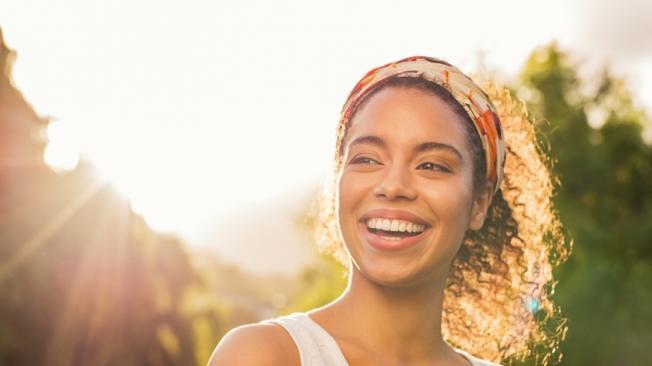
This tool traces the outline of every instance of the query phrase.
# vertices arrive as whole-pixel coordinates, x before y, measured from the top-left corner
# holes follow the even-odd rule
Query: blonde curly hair
[[[565,336],[567,327],[558,307],[551,300],[556,282],[552,275],[552,269],[566,259],[570,252],[570,243],[566,243],[561,224],[551,201],[556,180],[551,173],[551,162],[538,143],[535,125],[529,118],[525,105],[512,97],[508,89],[487,81],[483,88],[496,107],[503,128],[507,151],[503,179],[499,189],[494,196],[483,227],[477,231],[468,230],[459,251],[452,263],[445,291],[442,319],[442,332],[447,341],[480,357],[497,362],[510,363],[517,360],[534,359],[537,365],[545,365],[562,359],[557,347]],[[349,127],[340,122],[337,131],[334,168],[312,213],[315,226],[316,241],[320,250],[331,254],[347,268],[349,259],[339,229],[337,219],[336,184],[342,165],[341,145]]]

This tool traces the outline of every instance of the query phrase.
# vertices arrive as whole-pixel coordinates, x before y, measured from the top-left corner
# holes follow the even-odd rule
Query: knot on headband
[[[503,174],[506,151],[500,120],[494,106],[484,91],[471,79],[454,66],[440,59],[424,56],[411,56],[370,70],[355,86],[349,95],[341,113],[340,124],[344,126],[348,124],[352,114],[367,95],[391,78],[404,77],[421,78],[435,83],[445,88],[462,106],[473,122],[482,142],[487,164],[487,181],[493,185],[493,194],[499,189]]]

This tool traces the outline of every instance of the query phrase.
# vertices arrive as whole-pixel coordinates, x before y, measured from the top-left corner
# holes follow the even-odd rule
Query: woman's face
[[[343,142],[344,151],[342,170],[338,178],[338,219],[342,235],[356,270],[371,280],[385,285],[402,286],[444,278],[468,228],[480,229],[489,202],[484,195],[473,199],[472,158],[465,134],[464,121],[439,97],[416,88],[388,87],[376,93],[356,113]]]

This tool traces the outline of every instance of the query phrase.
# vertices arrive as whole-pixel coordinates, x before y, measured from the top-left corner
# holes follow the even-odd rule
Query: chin
[[[376,262],[368,266],[362,266],[362,268],[357,268],[356,270],[369,281],[378,285],[381,286],[393,288],[403,288],[429,282],[434,280],[429,276],[415,268],[411,268],[410,266],[403,266],[397,263],[380,263]]]
[[[367,280],[377,285],[396,288],[403,288],[416,286],[433,285],[446,280],[449,270],[453,258],[443,257],[420,261],[413,256],[405,257],[378,255],[365,255],[359,256],[355,255],[353,262],[353,270],[357,272]]]

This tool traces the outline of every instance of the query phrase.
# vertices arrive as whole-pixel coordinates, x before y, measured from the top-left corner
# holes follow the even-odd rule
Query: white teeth
[[[367,226],[372,229],[379,229],[384,231],[403,232],[417,233],[421,232],[425,230],[425,225],[412,223],[412,222],[400,220],[394,220],[378,218],[373,218],[366,221]]]
[[[398,220],[392,220],[391,223],[390,231],[398,231],[400,223]]]
[[[400,222],[400,224],[398,230],[402,232],[405,232],[406,230],[406,226],[408,225],[404,222]]]

